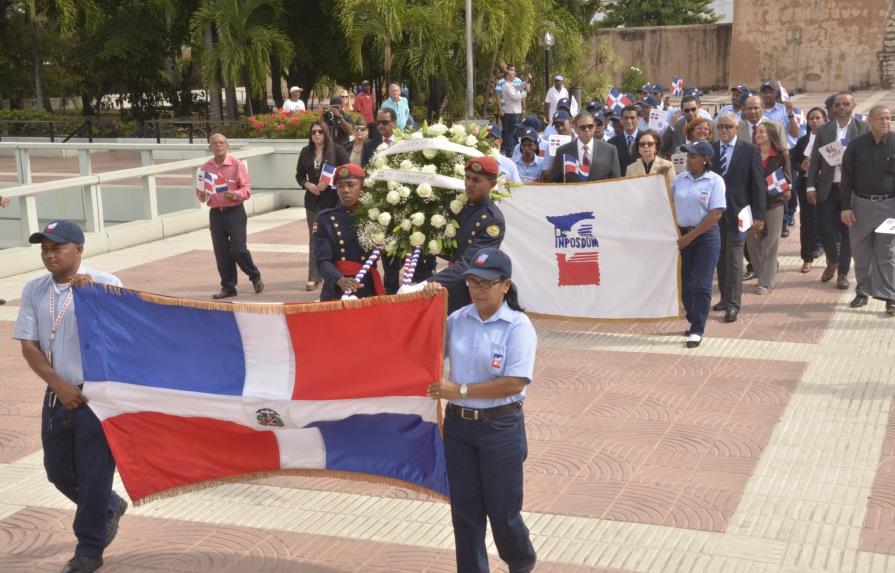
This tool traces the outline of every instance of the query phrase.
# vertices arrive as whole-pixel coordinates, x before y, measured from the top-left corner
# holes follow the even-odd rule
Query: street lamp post
[[[466,67],[467,77],[465,111],[465,119],[471,119],[474,114],[474,81],[472,29],[472,0],[466,0],[465,7],[466,43]]]
[[[551,84],[550,79],[550,65],[549,60],[550,50],[556,42],[553,35],[549,30],[544,32],[543,38],[543,42],[545,50],[545,91],[548,90]]]

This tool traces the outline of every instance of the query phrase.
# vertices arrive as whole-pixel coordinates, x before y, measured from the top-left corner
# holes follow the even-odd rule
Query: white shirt
[[[841,142],[848,137],[848,128],[852,121],[851,117],[845,127],[839,127],[838,122],[837,123],[837,137],[836,141]],[[834,170],[833,183],[841,183],[842,176],[841,165],[842,164],[835,166]]]
[[[579,161],[583,166],[584,158],[584,149],[587,148],[587,155],[589,159],[589,163],[592,164],[594,159],[593,153],[594,145],[594,141],[593,137],[587,144],[582,143],[579,137],[577,140],[578,152],[578,157]]]
[[[504,114],[521,114],[522,110],[522,100],[526,93],[524,88],[524,84],[518,77],[511,81],[501,80],[498,84],[496,91],[500,95],[501,108]]]
[[[567,89],[563,86],[558,92],[554,86],[551,86],[546,95],[544,102],[550,104],[548,115],[547,118],[552,118],[557,110],[557,106],[559,99],[568,98],[569,96]]]
[[[298,101],[292,101],[291,99],[287,99],[283,105],[283,111],[287,113],[292,113],[298,111],[303,111],[306,109],[303,101],[299,99]]]

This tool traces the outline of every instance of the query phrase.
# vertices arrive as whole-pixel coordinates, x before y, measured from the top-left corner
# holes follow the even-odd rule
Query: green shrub
[[[639,94],[640,88],[648,81],[641,69],[637,67],[632,66],[625,69],[622,75],[621,90],[626,93],[633,94],[636,98]]]

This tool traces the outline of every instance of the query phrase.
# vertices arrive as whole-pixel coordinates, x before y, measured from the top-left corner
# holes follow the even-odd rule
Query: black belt
[[[216,210],[222,212],[226,212],[230,210],[238,208],[243,206],[242,202],[241,204],[231,206],[221,207],[213,207],[212,210]]]
[[[490,408],[479,409],[463,407],[455,404],[448,404],[447,411],[451,412],[455,415],[463,419],[473,421],[485,421],[489,419],[513,413],[523,408],[523,402],[520,400],[507,405]]]
[[[682,235],[690,232],[697,228],[697,226],[693,226],[687,227],[679,226],[679,230]],[[713,225],[713,226],[706,230],[710,230],[716,227],[717,227],[717,225]]]
[[[895,197],[895,194],[886,194],[866,195],[856,194],[857,196],[864,199],[872,201],[880,201],[889,199]]]

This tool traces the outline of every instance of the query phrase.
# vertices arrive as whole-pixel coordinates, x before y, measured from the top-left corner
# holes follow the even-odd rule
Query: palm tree
[[[359,72],[363,72],[364,52],[368,44],[382,57],[386,83],[390,81],[392,62],[392,47],[401,42],[403,31],[403,20],[409,9],[408,0],[336,0],[334,13],[345,35],[352,67]]]
[[[41,109],[49,109],[43,90],[42,67],[42,59],[40,54],[39,37],[40,28],[45,25],[55,16],[61,33],[68,33],[73,31],[77,24],[80,12],[85,13],[87,25],[92,25],[98,15],[98,8],[93,0],[29,0],[20,0],[20,7],[27,15],[30,26],[32,60],[35,89],[36,108]]]
[[[203,74],[206,84],[218,94],[216,78],[218,74],[222,76],[228,89],[228,119],[235,119],[235,100],[230,95],[234,86],[241,82],[246,88],[246,112],[253,114],[251,96],[262,94],[271,69],[270,60],[275,57],[283,67],[291,60],[294,49],[288,37],[271,23],[282,13],[282,0],[207,0],[202,8],[194,15],[192,23],[194,38],[202,38],[205,48],[203,56]],[[217,38],[209,43],[212,25]]]

